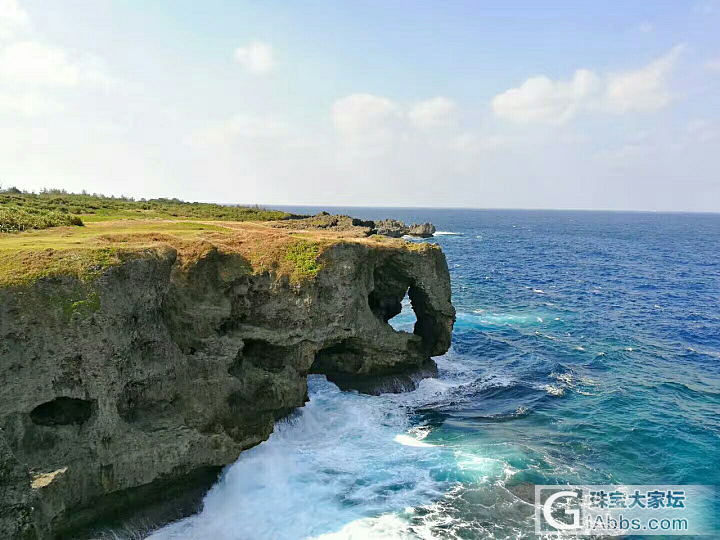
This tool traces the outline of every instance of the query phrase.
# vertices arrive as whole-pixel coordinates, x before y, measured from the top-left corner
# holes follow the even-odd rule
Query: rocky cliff
[[[190,264],[180,264],[174,248],[154,249],[102,271],[92,280],[53,276],[0,291],[0,538],[70,538],[97,525],[109,523],[135,509],[156,509],[155,520],[170,520],[193,511],[205,490],[213,483],[222,467],[235,461],[240,452],[268,438],[274,423],[307,400],[307,374],[320,372],[342,387],[369,392],[396,391],[412,387],[418,378],[434,373],[432,357],[443,354],[449,347],[454,318],[447,265],[441,249],[431,245],[374,245],[370,242],[340,241],[320,254],[321,268],[312,279],[294,281],[271,272],[250,273],[244,255],[213,248]],[[407,292],[417,317],[414,333],[396,332],[387,322],[398,313]]]

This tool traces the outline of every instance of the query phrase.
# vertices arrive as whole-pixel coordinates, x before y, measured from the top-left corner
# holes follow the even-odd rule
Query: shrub
[[[188,203],[175,198],[171,199],[165,198],[137,201],[129,197],[107,197],[100,195],[74,194],[61,190],[44,190],[39,193],[22,192],[14,187],[0,192],[0,208],[15,206],[29,212],[45,212],[54,211],[85,215],[94,215],[93,220],[126,219],[130,218],[151,219],[155,218],[166,219],[170,218],[208,220],[237,221],[262,221],[286,219],[292,216],[285,212],[264,209],[260,207],[226,206],[218,204]]]
[[[57,211],[39,212],[28,211],[15,206],[7,206],[5,207],[0,207],[0,232],[7,233],[11,233],[34,229],[42,229],[59,226],[84,226],[80,217]]]
[[[286,253],[286,259],[295,263],[295,268],[293,274],[294,278],[314,277],[320,270],[321,266],[317,259],[320,252],[320,246],[318,242],[301,241],[290,246]]]

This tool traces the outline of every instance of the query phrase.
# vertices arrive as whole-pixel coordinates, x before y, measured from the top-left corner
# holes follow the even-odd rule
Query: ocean
[[[438,359],[439,378],[423,380],[415,392],[370,396],[341,391],[321,376],[310,376],[310,402],[290,418],[279,422],[269,440],[242,454],[207,495],[202,513],[155,532],[152,539],[249,540],[318,538],[331,539],[531,538],[534,510],[528,498],[534,484],[720,484],[720,215],[549,211],[322,208],[367,219],[395,218],[409,222],[433,221],[439,232],[428,241],[441,245],[447,257],[457,318],[450,352]],[[414,317],[407,301],[401,314],[390,322],[397,328],[411,331]],[[291,211],[313,213],[322,209],[293,207]]]

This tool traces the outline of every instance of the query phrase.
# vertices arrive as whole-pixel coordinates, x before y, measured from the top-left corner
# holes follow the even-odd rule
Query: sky
[[[191,201],[277,205],[302,205],[720,211],[720,1],[582,2],[486,1],[298,1],[0,0],[0,184],[30,190],[53,188],[139,197],[176,197]]]

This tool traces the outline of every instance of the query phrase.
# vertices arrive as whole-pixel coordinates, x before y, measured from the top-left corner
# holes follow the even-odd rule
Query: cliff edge
[[[240,452],[267,439],[276,421],[307,401],[307,374],[322,373],[342,388],[373,393],[413,388],[416,381],[435,372],[433,358],[448,351],[455,316],[450,297],[450,279],[444,255],[438,246],[385,239],[343,237],[329,233],[309,239],[308,233],[236,224],[196,224],[202,231],[191,241],[178,232],[132,237],[128,248],[127,231],[98,229],[95,247],[114,259],[110,263],[92,263],[93,257],[67,250],[60,268],[77,268],[64,259],[73,255],[83,261],[83,272],[41,273],[31,281],[6,284],[0,291],[0,538],[68,538],[141,509],[148,521],[167,521],[194,512],[202,495],[216,479],[222,467],[235,461]],[[400,311],[406,293],[418,318],[413,333],[395,331],[387,322]],[[17,260],[30,256],[18,250]],[[55,260],[57,251],[43,255]]]

